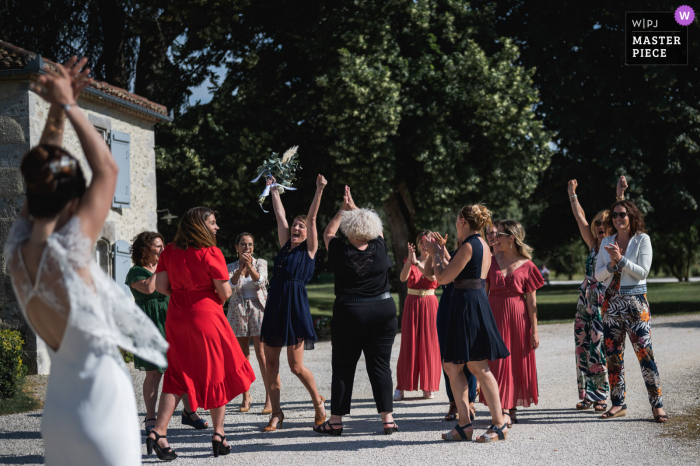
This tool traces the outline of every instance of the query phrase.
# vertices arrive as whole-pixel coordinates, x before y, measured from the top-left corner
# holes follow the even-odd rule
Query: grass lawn
[[[681,313],[700,312],[700,281],[690,283],[648,283],[648,296],[652,316],[656,315]],[[550,285],[540,289],[537,293],[539,321],[573,321],[575,315],[578,296],[578,285]],[[331,316],[334,301],[333,284],[325,284],[321,285],[307,285],[307,289],[312,315],[317,316]],[[398,302],[398,293],[392,293],[393,298]],[[436,290],[436,294],[439,298],[442,290]]]
[[[0,415],[4,415],[41,409],[43,403],[34,396],[34,388],[31,382],[27,378],[22,378],[19,382],[19,387],[17,392],[14,397],[6,399],[0,399]]]

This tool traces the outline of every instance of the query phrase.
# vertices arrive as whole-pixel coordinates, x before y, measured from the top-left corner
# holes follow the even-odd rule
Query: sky
[[[208,88],[212,86],[212,82],[207,78],[199,87],[194,87],[188,88],[194,93],[190,96],[189,101],[190,105],[194,105],[199,100],[203,104],[210,103],[212,96]],[[217,84],[221,82],[225,74],[226,70],[225,66],[221,66],[214,69],[214,70],[220,77]]]

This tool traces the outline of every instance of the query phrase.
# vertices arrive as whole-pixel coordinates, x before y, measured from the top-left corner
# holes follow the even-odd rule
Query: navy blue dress
[[[314,349],[314,343],[318,341],[314,328],[309,306],[308,297],[305,286],[312,278],[315,266],[315,259],[310,258],[308,253],[307,240],[290,251],[291,241],[287,241],[274,260],[273,278],[270,284],[260,335],[261,341],[272,347],[283,347],[304,342],[304,350]]]
[[[472,247],[472,257],[455,279],[449,302],[444,317],[444,346],[441,350],[443,361],[458,364],[463,364],[470,361],[494,360],[508,357],[510,354],[504,343],[494,319],[484,287],[484,281],[481,277],[481,270],[483,255],[483,247],[477,233],[468,237],[463,244],[469,243]],[[460,280],[470,280],[478,285],[467,288],[460,288]]]
[[[437,313],[436,322],[437,331],[441,354],[441,358],[444,353],[445,335],[445,320],[453,287],[452,283],[446,285],[442,285],[443,292],[440,299]],[[476,398],[476,389],[477,383],[476,378],[468,369],[464,364],[463,371],[467,379],[469,390],[469,401],[474,402]],[[443,370],[446,391],[448,398],[451,403],[455,401],[451,388],[451,384],[445,371]],[[454,257],[457,250],[449,252],[450,257]]]

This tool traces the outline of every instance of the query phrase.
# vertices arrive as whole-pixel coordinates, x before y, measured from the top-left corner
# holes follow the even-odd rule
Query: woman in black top
[[[319,434],[340,435],[343,429],[342,416],[349,414],[356,366],[361,354],[365,354],[367,369],[378,411],[381,415],[385,433],[389,435],[399,430],[393,419],[392,382],[390,362],[392,349],[398,325],[396,304],[390,294],[388,270],[393,265],[388,255],[382,232],[382,223],[376,212],[368,209],[359,209],[355,206],[349,189],[346,185],[343,206],[327,226],[324,236],[331,266],[335,275],[335,301],[331,326],[332,344],[332,381],[331,416],[329,420],[313,429]],[[349,238],[349,246],[335,236],[338,228]]]

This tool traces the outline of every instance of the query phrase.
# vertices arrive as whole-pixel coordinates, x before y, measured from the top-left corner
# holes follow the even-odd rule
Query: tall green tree
[[[625,66],[624,23],[626,11],[674,11],[680,4],[668,1],[598,2],[563,1],[542,3],[531,0],[514,0],[497,3],[495,28],[496,34],[510,36],[520,49],[519,65],[536,70],[533,80],[542,98],[536,110],[548,129],[556,132],[556,151],[542,181],[528,205],[533,208],[526,217],[532,232],[534,246],[543,253],[581,238],[571,215],[566,190],[567,180],[576,178],[579,183],[578,196],[590,216],[612,204],[615,180],[624,173],[630,183],[629,197],[645,211],[655,250],[655,261],[665,260],[666,268],[685,280],[700,251],[697,232],[700,228],[700,184],[696,181],[700,170],[700,90],[696,83],[700,64],[700,30],[697,20],[689,26],[689,66]],[[478,8],[490,8],[492,2],[476,0],[473,5]]]
[[[528,70],[514,64],[519,50],[509,39],[499,38],[489,54],[478,44],[482,35],[493,35],[491,9],[473,10],[466,1],[375,1],[302,2],[254,1],[241,11],[239,25],[217,47],[228,52],[228,71],[211,104],[194,109],[172,126],[170,137],[161,139],[159,196],[172,202],[207,203],[237,215],[231,218],[231,227],[250,228],[261,218],[266,218],[264,238],[271,238],[272,214],[264,217],[255,203],[260,186],[250,185],[258,161],[267,154],[299,143],[303,171],[299,180],[300,191],[282,196],[290,211],[301,212],[308,208],[316,172],[322,172],[331,182],[321,210],[329,216],[337,206],[344,183],[351,186],[357,203],[383,210],[391,237],[394,256],[401,261],[419,229],[445,225],[445,215],[468,203],[482,201],[497,212],[511,207],[514,199],[527,199],[549,161],[548,135],[532,110],[540,103]]]

